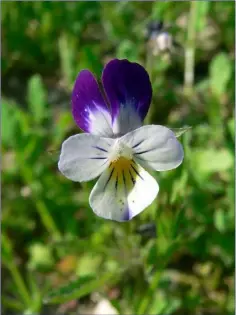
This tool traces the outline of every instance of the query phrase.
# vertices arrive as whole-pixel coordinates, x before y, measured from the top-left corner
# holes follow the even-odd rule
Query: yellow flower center
[[[136,175],[137,175],[134,169],[135,165],[134,161],[133,160],[133,153],[132,149],[118,139],[113,147],[109,157],[110,163],[109,167],[111,174],[111,180],[115,181],[115,186],[117,190],[125,190],[125,194],[127,194],[132,188],[135,182]]]
[[[123,143],[118,139],[115,144],[112,150],[110,155],[110,159],[111,163],[120,161],[120,165],[124,165],[122,164],[127,163],[123,161],[128,160],[126,161],[132,160],[133,156],[133,154],[132,149],[127,146],[127,145]]]
[[[130,159],[124,158],[126,157],[121,156],[121,157],[117,159],[112,161],[110,165],[110,167],[114,167],[118,173],[120,173],[124,170],[125,170],[129,169],[132,163],[132,160]]]

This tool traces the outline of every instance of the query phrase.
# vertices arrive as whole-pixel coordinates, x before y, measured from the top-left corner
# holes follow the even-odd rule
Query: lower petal
[[[113,139],[105,138],[89,134],[79,134],[69,137],[62,145],[62,147],[58,167],[65,177],[77,182],[87,181],[97,177],[107,168],[109,164],[108,159],[109,151],[115,141]]]
[[[150,205],[158,193],[159,187],[154,178],[140,166],[133,161],[124,159],[110,164],[109,168],[105,170],[94,187],[90,195],[89,203],[94,212],[99,216],[104,218],[121,222],[130,220],[144,210],[148,206]]]

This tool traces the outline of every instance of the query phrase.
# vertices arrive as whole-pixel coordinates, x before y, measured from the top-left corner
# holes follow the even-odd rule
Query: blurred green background
[[[234,118],[234,1],[134,2],[2,2],[2,209],[2,305],[4,314],[116,314],[132,314],[219,315],[234,314]],[[154,174],[160,185],[159,195],[152,205],[129,223],[119,223],[104,220],[94,215],[88,204],[88,197],[95,181],[83,184],[73,183],[62,176],[57,169],[58,151],[64,139],[71,135],[79,132],[72,118],[70,110],[70,94],[76,76],[81,69],[88,68],[99,77],[105,62],[115,57],[124,58],[141,63],[149,72],[153,87],[153,102],[147,121],[179,129],[187,124],[193,127],[180,138],[185,150],[185,162],[176,170]],[[170,27],[170,32],[181,46],[169,54],[155,54],[153,50],[155,43],[148,38],[146,31],[148,22],[161,19]],[[144,231],[143,224],[150,224],[156,231]],[[101,311],[93,310],[104,301],[108,302]],[[115,309],[107,311],[108,303]]]

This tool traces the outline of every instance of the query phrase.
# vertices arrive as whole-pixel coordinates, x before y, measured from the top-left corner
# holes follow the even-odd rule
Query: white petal
[[[126,160],[123,165],[126,164],[125,167],[121,167],[121,165],[117,167],[112,164],[104,172],[98,180],[90,195],[89,202],[92,209],[99,216],[108,219],[123,222],[131,219],[142,211],[151,204],[159,191],[159,187],[155,179],[150,175],[140,166],[133,161]]]
[[[133,131],[127,134],[120,139],[133,149],[135,161],[145,167],[151,168],[158,171],[163,171],[173,169],[177,167],[182,163],[184,156],[183,148],[179,141],[176,138],[175,134],[171,130],[166,127],[158,125],[147,125]]]
[[[108,138],[102,138],[98,136],[88,134],[79,134],[72,136],[65,141],[62,146],[60,157],[58,165],[59,170],[63,173],[63,175],[72,180],[81,182],[90,180],[98,176],[108,167],[109,163],[107,159],[110,150],[115,140]]]

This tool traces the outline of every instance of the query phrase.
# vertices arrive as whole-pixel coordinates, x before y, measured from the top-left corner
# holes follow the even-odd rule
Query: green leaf
[[[171,11],[170,9],[172,4],[171,1],[158,1],[153,3],[152,12],[152,19],[155,20],[161,18],[159,17],[165,15],[168,10]]]
[[[15,127],[17,123],[14,116],[14,110],[12,106],[5,100],[2,101],[1,116],[2,123],[1,128],[2,141],[4,145],[8,145],[13,143],[15,132]]]
[[[34,244],[30,246],[29,251],[30,256],[29,258],[28,267],[33,270],[33,269],[42,268],[49,268],[54,265],[53,264],[54,262],[52,253],[49,247],[43,244],[39,243],[34,243]]]
[[[84,276],[90,274],[94,275],[94,272],[96,275],[96,270],[98,269],[101,262],[101,260],[100,256],[96,255],[93,254],[95,253],[90,253],[83,255],[80,259],[76,273],[79,276]]]
[[[74,51],[75,51],[72,40],[69,37],[67,33],[63,33],[59,38],[58,43],[60,58],[61,67],[61,71],[67,87],[69,88],[72,86],[74,79]]]
[[[210,65],[210,86],[213,94],[217,97],[221,97],[226,91],[228,82],[229,82],[232,73],[233,67],[229,58],[227,54],[225,53],[220,53],[213,59]]]
[[[232,138],[233,139],[234,139],[235,131],[235,123],[234,118],[231,118],[228,122],[227,124],[230,134]]]
[[[12,245],[8,238],[4,233],[2,236],[2,255],[3,263],[7,264],[8,261],[12,259],[13,252]]]
[[[24,310],[24,304],[20,301],[18,301],[18,300],[14,298],[10,298],[6,296],[2,296],[2,305],[6,307],[7,308],[12,309],[18,313],[18,314],[22,313],[22,310]]]
[[[38,75],[34,75],[30,80],[28,86],[27,97],[28,95],[28,102],[29,108],[33,116],[34,121],[38,124],[40,124],[46,116],[46,107],[47,103],[46,98],[46,93],[40,76]]]
[[[127,59],[130,61],[136,61],[138,58],[138,51],[136,48],[136,44],[130,40],[128,39],[124,39],[126,40],[122,41],[118,47],[117,52],[117,58],[122,59],[126,58]]]
[[[195,172],[199,174],[199,176],[209,175],[215,172],[219,172],[226,171],[232,168],[233,168],[233,164],[234,160],[229,150],[223,149],[219,149],[219,150],[211,148],[207,149],[199,149],[192,151],[191,158],[192,167]]]
[[[1,128],[2,139],[3,145],[4,145],[8,147],[18,146],[21,140],[22,133],[26,131],[28,127],[24,125],[25,120],[27,120],[26,114],[15,104],[3,98],[2,102],[1,115],[2,115],[1,119],[2,123]]]
[[[120,275],[118,271],[114,276],[114,273],[109,272],[99,277],[94,278],[94,276],[89,275],[81,277],[77,280],[72,282],[67,285],[55,290],[48,294],[49,295],[44,298],[44,303],[49,304],[47,303],[59,304],[64,303],[70,301],[74,299],[78,299],[91,293],[103,286],[107,283],[112,283],[110,282],[116,281],[116,277]]]
[[[54,147],[62,146],[61,145],[61,144],[66,135],[66,134],[71,128],[72,125],[73,127],[73,119],[71,113],[67,110],[65,111],[61,110],[61,111],[57,113],[57,118],[53,125],[52,142]]]
[[[155,298],[154,298],[149,311],[149,314],[161,315],[166,314],[173,314],[176,310],[180,308],[181,304],[180,299],[173,297],[170,300],[166,298],[160,292],[156,294]]]
[[[214,220],[215,226],[220,232],[224,232],[227,228],[228,227],[227,216],[225,212],[221,209],[219,209],[215,212],[214,216]]]
[[[201,32],[204,28],[206,23],[206,19],[208,11],[209,11],[210,3],[209,1],[195,1],[195,4],[196,8],[195,13],[197,18],[195,20],[195,31],[197,32]]]
[[[84,46],[83,52],[82,52],[80,57],[81,62],[80,66],[81,65],[83,61],[83,67],[93,70],[95,74],[99,77],[101,75],[102,69],[102,65],[99,61],[98,63],[97,56],[98,52],[95,45],[86,45],[88,46]]]

